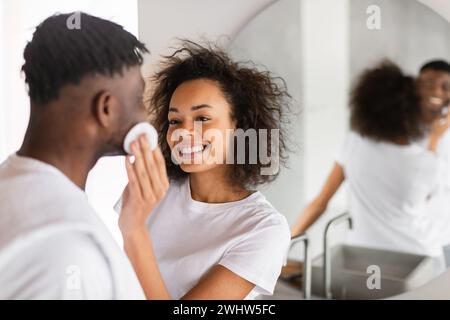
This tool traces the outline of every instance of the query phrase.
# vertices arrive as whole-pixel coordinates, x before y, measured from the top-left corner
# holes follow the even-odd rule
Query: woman
[[[333,168],[319,194],[303,211],[291,230],[294,235],[304,232],[324,213],[330,200],[344,181],[347,181],[350,195],[349,210],[354,222],[354,228],[349,234],[349,242],[354,245],[440,257],[442,252],[430,217],[427,213],[426,204],[439,186],[438,171],[440,160],[435,154],[437,141],[442,135],[441,128],[435,128],[428,149],[421,147],[416,141],[424,136],[426,129],[414,79],[404,75],[398,67],[388,61],[382,64],[363,73],[352,93],[351,100],[351,129],[334,164]]]
[[[132,146],[135,162],[126,161],[129,183],[125,192],[119,225],[124,237],[124,247],[135,269],[148,299],[249,299],[261,294],[272,294],[290,242],[289,228],[284,216],[277,212],[255,187],[273,180],[277,174],[262,175],[260,171],[270,164],[262,161],[261,152],[267,147],[269,154],[279,154],[280,159],[274,159],[270,162],[285,161],[284,129],[280,127],[289,98],[283,85],[278,84],[270,74],[233,62],[223,51],[185,41],[180,49],[164,60],[161,71],[154,76],[155,86],[151,99],[152,112],[161,150],[150,151],[143,137]],[[256,140],[244,139],[244,155],[239,154],[238,129],[249,130],[269,129],[269,141],[272,136],[271,130],[280,130],[278,144],[264,143],[263,136],[257,135]],[[257,160],[252,162],[252,152],[257,154]]]

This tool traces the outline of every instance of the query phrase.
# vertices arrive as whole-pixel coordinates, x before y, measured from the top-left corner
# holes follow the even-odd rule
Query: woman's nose
[[[187,121],[183,122],[183,129],[193,135],[197,133],[202,131],[202,122],[200,121]]]
[[[190,122],[185,121],[183,124],[183,131],[192,138],[201,138],[202,136],[202,123],[199,121],[188,121]]]
[[[193,133],[194,131],[194,127],[192,122],[188,121],[184,121],[182,125],[182,129],[186,131],[186,132]]]

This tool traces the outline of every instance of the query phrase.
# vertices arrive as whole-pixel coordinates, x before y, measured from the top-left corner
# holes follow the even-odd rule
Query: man
[[[427,121],[432,122],[432,126],[429,138],[429,149],[434,150],[438,156],[442,159],[441,189],[435,196],[431,198],[429,204],[430,214],[433,214],[437,233],[440,234],[444,248],[444,253],[446,260],[447,267],[450,267],[450,132],[449,128],[450,124],[450,115],[449,111],[450,103],[450,64],[442,60],[435,60],[429,62],[422,66],[418,79],[418,83],[425,117]]]
[[[450,96],[450,64],[442,60],[434,60],[429,62],[428,62],[421,67],[418,79],[419,89],[425,114],[426,120],[434,120],[441,117],[448,107]]]
[[[146,119],[146,112],[142,100],[144,84],[140,71],[144,53],[148,52],[143,44],[117,24],[84,13],[80,13],[80,29],[69,29],[68,19],[74,14],[62,14],[49,17],[36,28],[32,39],[25,48],[23,71],[29,92],[31,109],[29,123],[23,143],[19,151],[8,158],[0,167],[0,299],[136,299],[144,298],[143,292],[127,258],[116,244],[87,201],[84,190],[88,173],[101,156],[125,154],[122,148],[124,136],[133,125]]]

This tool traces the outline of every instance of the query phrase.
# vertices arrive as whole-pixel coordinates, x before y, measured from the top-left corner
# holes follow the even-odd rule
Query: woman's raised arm
[[[345,178],[344,173],[342,166],[337,163],[335,163],[321,191],[317,197],[302,211],[298,219],[295,224],[291,228],[291,232],[292,236],[298,235],[306,231],[323,213],[326,209],[329,202],[341,185]]]

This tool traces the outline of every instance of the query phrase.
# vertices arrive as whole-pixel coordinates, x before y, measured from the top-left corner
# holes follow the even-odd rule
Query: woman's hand
[[[131,149],[135,158],[134,163],[131,163],[130,155],[126,157],[126,168],[129,181],[123,195],[122,209],[119,218],[119,228],[124,236],[132,234],[137,231],[141,231],[146,229],[145,224],[148,217],[151,212],[155,207],[164,197],[169,186],[169,183],[165,166],[165,162],[159,147],[151,151],[147,140],[143,134],[139,139],[131,144]]]
[[[450,112],[448,112],[446,116],[438,119],[434,120],[431,126],[429,144],[428,149],[433,152],[436,152],[439,141],[446,131],[449,130],[450,124]]]

